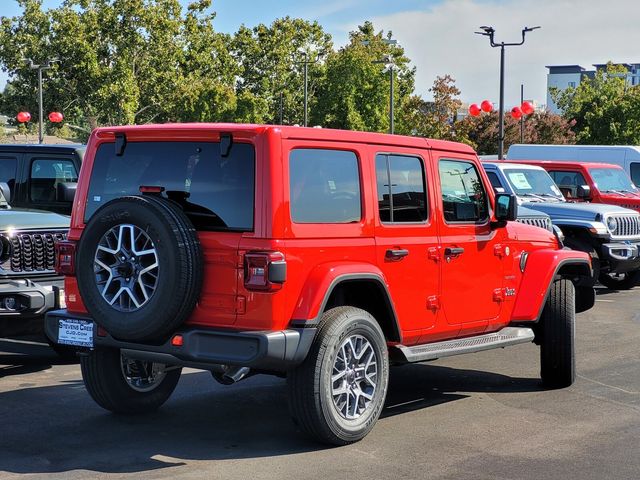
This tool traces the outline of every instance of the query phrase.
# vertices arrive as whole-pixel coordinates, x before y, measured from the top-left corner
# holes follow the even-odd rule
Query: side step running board
[[[519,327],[507,327],[497,332],[470,337],[413,346],[410,347],[402,345],[395,346],[396,351],[400,354],[400,359],[410,363],[437,359],[438,358],[498,348],[524,343],[532,342],[534,339],[534,333],[532,329]]]

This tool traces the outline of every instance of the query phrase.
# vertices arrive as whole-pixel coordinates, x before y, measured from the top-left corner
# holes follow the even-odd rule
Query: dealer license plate
[[[60,344],[84,347],[93,347],[93,334],[94,324],[83,320],[69,319],[59,319],[58,343]]]

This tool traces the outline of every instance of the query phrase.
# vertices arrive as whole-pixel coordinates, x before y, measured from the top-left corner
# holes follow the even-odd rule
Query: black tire
[[[551,289],[536,332],[539,336],[541,367],[541,377],[544,385],[550,388],[562,388],[570,386],[575,380],[575,292],[573,283],[565,278],[553,282]]]
[[[378,323],[368,312],[354,307],[337,307],[324,313],[312,347],[304,362],[294,370],[288,373],[287,380],[290,409],[294,422],[309,436],[323,443],[334,445],[346,445],[360,440],[368,434],[378,419],[383,408],[388,386],[389,370],[388,352],[384,335]],[[340,413],[334,402],[331,379],[342,343],[352,338],[359,342],[362,337],[367,341],[375,355],[377,369],[375,374],[376,386],[369,404],[365,406],[357,418],[349,419]],[[349,376],[345,375],[344,387],[348,392],[347,380]],[[359,356],[364,357],[364,352],[369,352],[363,346]]]
[[[90,395],[98,405],[114,413],[129,414],[153,412],[163,405],[175,389],[181,374],[181,368],[174,368],[166,371],[164,375],[150,391],[138,391],[131,386],[126,379],[123,371],[121,355],[119,349],[97,349],[86,355],[81,356],[81,370],[85,386]],[[151,362],[141,362],[147,364]]]
[[[628,290],[635,287],[640,283],[640,271],[634,271],[616,275],[615,274],[603,273],[599,275],[599,282],[608,288],[614,290]]]
[[[195,229],[181,209],[172,202],[155,196],[126,196],[108,202],[93,215],[87,224],[79,243],[76,265],[78,287],[86,308],[97,323],[102,326],[113,336],[121,340],[159,342],[164,341],[174,330],[188,318],[195,307],[201,290],[203,271],[203,255]],[[103,285],[99,285],[97,270],[105,275],[106,269],[100,270],[94,263],[99,244],[109,231],[116,232],[120,225],[132,225],[136,232],[143,232],[150,240],[156,252],[158,267],[154,289],[147,299],[137,295],[147,303],[135,304],[136,309],[122,311],[122,296],[112,306],[102,295]],[[138,288],[135,280],[143,267],[140,258],[130,266],[133,272],[128,274],[133,285],[132,289]],[[120,273],[111,283],[114,290],[123,287],[125,274]],[[135,256],[131,253],[131,260],[136,261]]]
[[[573,250],[580,251],[587,253],[591,258],[592,274],[590,286],[594,286],[597,282],[600,276],[600,258],[595,248],[586,240],[582,238],[572,237],[566,237],[563,244]]]

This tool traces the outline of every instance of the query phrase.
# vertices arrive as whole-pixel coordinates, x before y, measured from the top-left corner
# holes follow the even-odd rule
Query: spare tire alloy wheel
[[[94,262],[96,284],[102,296],[106,302],[117,310],[123,312],[133,312],[139,309],[147,303],[153,295],[157,287],[159,276],[159,264],[157,252],[153,241],[142,229],[137,226],[129,224],[123,224],[112,228],[106,232],[100,240],[96,252]]]
[[[332,382],[332,393],[334,405],[340,415],[347,420],[357,419],[366,411],[373,399],[376,390],[377,374],[377,360],[376,353],[367,339],[361,335],[354,335],[345,339],[339,348],[333,365]]]

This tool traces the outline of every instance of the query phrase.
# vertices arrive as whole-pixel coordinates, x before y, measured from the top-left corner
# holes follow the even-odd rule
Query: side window
[[[51,202],[57,200],[57,184],[77,182],[78,178],[74,163],[68,160],[48,159],[37,159],[32,162],[31,168],[30,189],[30,197],[33,202]]]
[[[7,183],[10,189],[13,198],[15,186],[16,175],[17,165],[17,159],[14,157],[0,157],[0,182]]]
[[[395,155],[385,155],[381,154],[376,156],[376,169],[378,200],[380,220],[384,223],[396,223],[425,222],[427,218],[427,205],[425,189],[424,168],[420,158],[411,156]]]
[[[494,192],[499,193],[505,193],[505,189],[499,179],[496,173],[491,171],[486,171],[487,175],[494,190]]]
[[[354,152],[322,149],[296,149],[291,151],[289,159],[290,193],[290,209],[293,222],[298,223],[349,223],[358,222],[361,218],[361,191],[358,158]]]
[[[446,222],[482,222],[488,218],[488,207],[487,196],[479,174],[473,163],[457,160],[440,160],[439,165],[440,182],[441,186],[444,216]]]
[[[640,186],[640,163],[635,163],[635,162],[630,164],[630,172],[633,183],[637,186]]]
[[[580,172],[572,171],[550,171],[551,176],[560,189],[563,195],[567,198],[577,198],[577,187],[580,185],[587,185],[587,183],[583,176]]]

